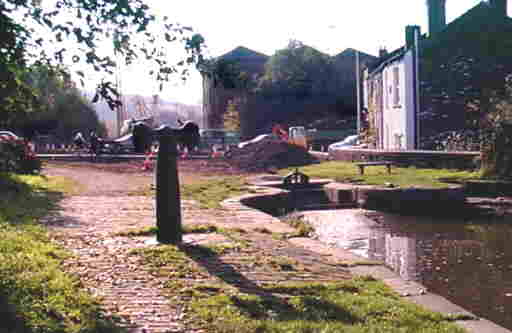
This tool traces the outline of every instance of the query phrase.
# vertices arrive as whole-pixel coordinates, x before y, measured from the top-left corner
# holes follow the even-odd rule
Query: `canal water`
[[[507,328],[512,330],[512,217],[481,217],[473,219],[440,218],[403,216],[352,209],[340,210],[316,211],[300,212],[314,225],[318,238],[323,242],[349,250],[368,259],[381,261],[406,280],[416,281],[427,287],[429,291],[443,296],[477,315],[488,319]]]

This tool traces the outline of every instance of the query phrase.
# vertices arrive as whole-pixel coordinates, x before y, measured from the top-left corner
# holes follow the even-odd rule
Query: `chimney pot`
[[[429,25],[429,35],[432,36],[437,33],[443,30],[446,25],[446,0],[427,0]]]
[[[406,27],[406,46],[407,48],[411,48],[415,43],[416,30],[419,34],[421,34],[421,30],[420,26],[418,26],[414,25],[414,26],[409,25],[407,26]]]
[[[489,0],[490,5],[496,9],[499,13],[500,15],[507,16],[507,0]]]

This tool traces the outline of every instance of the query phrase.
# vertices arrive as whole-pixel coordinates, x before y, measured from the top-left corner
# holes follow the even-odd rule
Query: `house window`
[[[387,77],[388,75],[387,71],[384,71],[384,90],[383,88],[384,97],[385,101],[384,101],[386,108],[389,108],[389,95],[387,89],[388,81]]]
[[[398,106],[400,106],[400,82],[399,71],[399,67],[394,67],[393,70],[393,103],[395,107]]]

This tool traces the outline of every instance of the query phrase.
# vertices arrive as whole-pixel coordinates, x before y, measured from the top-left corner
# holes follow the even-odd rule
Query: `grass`
[[[241,293],[231,294],[223,294],[207,297],[195,298],[191,307],[194,313],[208,324],[210,332],[237,332],[241,333],[268,332],[386,332],[460,332],[464,331],[450,323],[454,318],[424,310],[415,305],[403,301],[382,283],[369,278],[360,278],[336,283],[288,283],[262,287],[263,295]]]
[[[386,166],[377,166],[365,168],[365,174],[360,176],[358,167],[354,163],[334,161],[301,167],[300,171],[311,177],[318,178],[326,178],[333,179],[338,182],[363,184],[374,185],[382,185],[390,183],[396,186],[405,187],[415,186],[419,187],[440,188],[449,186],[456,182],[472,179],[479,179],[481,176],[480,172],[461,171],[445,169],[420,169],[413,167],[392,167],[392,173],[388,175]],[[293,169],[282,169],[279,173],[283,175],[287,174]]]
[[[244,177],[236,176],[230,176],[226,177],[202,178],[185,183],[181,181],[180,185],[180,194],[182,199],[194,200],[198,202],[201,208],[206,209],[220,209],[221,207],[220,203],[224,200],[228,198],[250,192],[244,179]],[[155,196],[155,191],[153,188],[148,190],[136,191],[130,194],[133,195],[138,195]]]
[[[72,184],[59,178],[46,178],[39,176],[17,176],[9,174],[0,174],[0,186],[2,193],[0,200],[0,313],[2,317],[0,324],[0,331],[13,333],[30,332],[66,333],[83,332],[123,332],[113,321],[104,317],[96,300],[82,290],[78,280],[61,271],[61,263],[69,255],[50,241],[45,229],[37,224],[37,220],[55,208],[56,203],[62,198],[62,193],[74,190]]]
[[[309,282],[258,284],[248,279],[222,259],[226,252],[219,253],[205,247],[188,245],[180,246],[167,245],[153,248],[137,249],[132,253],[143,256],[154,272],[167,280],[166,287],[170,297],[175,305],[185,309],[184,322],[188,323],[187,327],[220,333],[235,332],[239,333],[288,332],[308,333],[313,332],[423,332],[427,333],[442,332],[456,333],[465,331],[451,323],[457,318],[428,311],[416,305],[406,302],[382,283],[370,277],[365,277],[329,283]],[[266,265],[274,268],[276,272],[293,270],[297,264],[294,260],[284,257],[258,258],[257,266]],[[223,267],[216,270],[211,267]],[[238,261],[243,261],[241,256]]]
[[[225,199],[248,192],[246,184],[243,177],[216,177],[218,178],[204,179],[190,183],[182,184],[181,193],[185,199],[192,199],[198,201],[202,208],[221,208],[220,203]]]
[[[150,226],[152,227],[147,227],[134,229],[121,232],[115,234],[115,236],[128,237],[132,237],[151,236],[156,235],[158,231],[158,227],[154,226]],[[184,234],[189,233],[212,233],[220,231],[216,226],[208,224],[196,224],[188,226],[190,225],[183,226],[182,231]]]
[[[288,215],[280,220],[286,223],[295,228],[295,231],[291,233],[284,233],[279,235],[277,239],[287,239],[297,237],[310,237],[314,232],[314,227],[305,220],[299,215],[293,213]]]

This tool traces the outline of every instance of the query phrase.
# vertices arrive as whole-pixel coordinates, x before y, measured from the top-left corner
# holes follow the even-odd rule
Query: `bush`
[[[20,139],[15,139],[10,137],[0,136],[0,172],[10,172],[24,174],[34,174],[40,172],[42,164],[36,156],[34,152],[24,140]]]
[[[475,129],[465,129],[461,130],[442,132],[434,136],[423,139],[422,146],[423,149],[446,151],[480,151],[482,143],[484,139],[484,134],[481,130]]]

